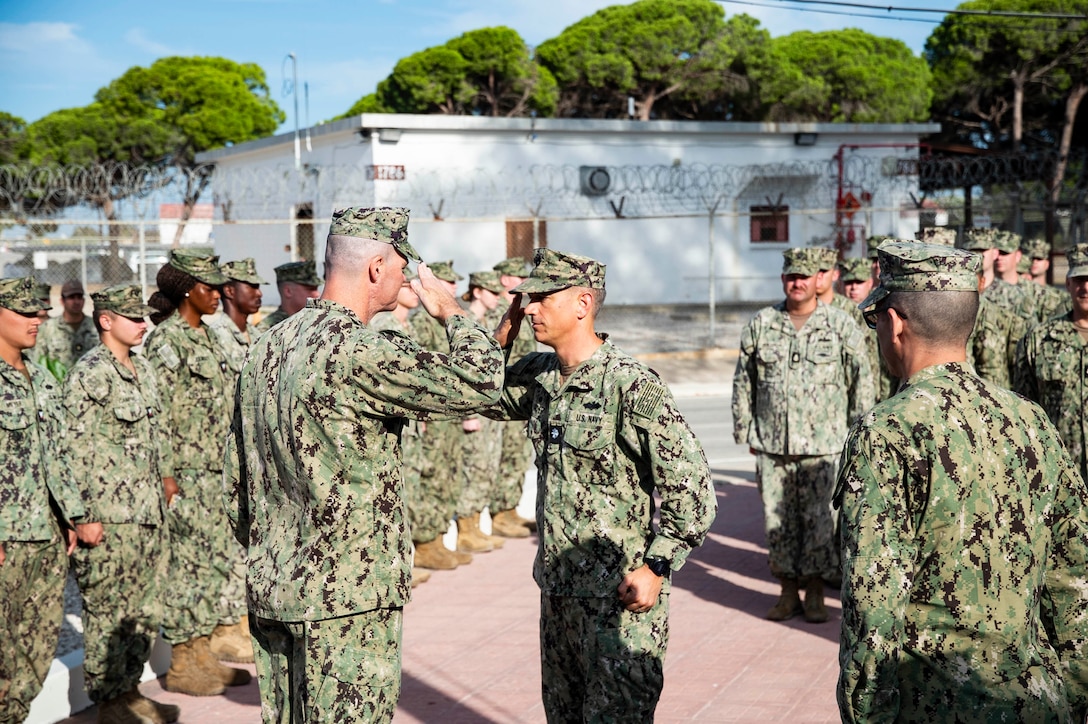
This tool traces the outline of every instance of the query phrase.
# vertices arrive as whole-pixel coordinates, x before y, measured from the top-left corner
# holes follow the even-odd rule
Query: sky
[[[159,58],[174,55],[222,56],[238,62],[255,62],[264,69],[272,97],[288,115],[280,133],[295,128],[294,96],[288,94],[293,68],[288,53],[297,57],[299,126],[322,122],[347,111],[359,98],[373,91],[401,57],[440,44],[469,30],[498,25],[513,27],[531,45],[537,45],[594,11],[626,0],[245,0],[185,0],[178,2],[135,0],[0,0],[0,109],[32,122],[56,110],[91,104],[96,91],[134,66],[148,66]],[[776,0],[731,0],[721,3],[727,16],[747,12],[775,37],[799,30],[826,30],[853,27],[878,35],[900,39],[918,54],[943,15],[937,13],[867,9]],[[952,9],[959,4],[950,0],[896,0],[895,8]]]

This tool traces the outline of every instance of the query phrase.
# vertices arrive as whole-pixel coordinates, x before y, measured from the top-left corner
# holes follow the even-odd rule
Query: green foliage
[[[774,121],[814,121],[818,122],[897,123],[927,120],[931,97],[929,69],[924,60],[916,56],[899,40],[875,36],[857,29],[820,32],[801,31],[773,39],[766,54],[753,61],[750,74],[756,83],[766,119]]]
[[[445,45],[425,49],[400,60],[390,75],[378,84],[376,92],[360,99],[341,118],[366,112],[473,114],[497,116],[523,116],[533,110],[545,116],[553,112],[557,95],[555,79],[534,61],[527,46],[516,31],[504,26],[471,31],[449,41]]]
[[[12,163],[18,159],[20,154],[24,152],[26,124],[23,119],[6,112],[0,110],[0,164]]]
[[[766,41],[767,34],[757,29],[758,23],[747,16],[736,16],[726,23],[721,6],[710,0],[640,0],[632,4],[607,7],[565,29],[560,35],[541,44],[536,53],[542,65],[552,72],[560,86],[559,115],[583,115],[595,117],[626,116],[628,96],[634,96],[641,120],[651,118],[657,101],[672,96],[703,106],[728,93],[746,88],[744,76],[736,72],[736,64]]]
[[[926,42],[925,56],[933,72],[934,116],[946,127],[945,137],[983,146],[1015,145],[1028,136],[1046,144],[1055,144],[1063,121],[1061,107],[1071,86],[1088,71],[1088,21],[1078,20],[1004,18],[991,16],[948,15]],[[973,0],[960,4],[957,9],[983,11],[1015,11],[1088,15],[1088,0]],[[1023,124],[1015,123],[1019,114]]]
[[[172,138],[150,154],[182,166],[192,166],[195,153],[270,135],[285,119],[285,114],[270,97],[263,70],[254,63],[241,64],[219,57],[174,57],[158,59],[148,68],[134,67],[96,93],[96,101],[123,124],[151,122],[170,129]]]

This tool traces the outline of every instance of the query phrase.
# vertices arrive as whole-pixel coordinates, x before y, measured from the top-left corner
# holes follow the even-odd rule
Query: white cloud
[[[177,51],[164,44],[158,42],[148,38],[144,29],[136,27],[128,30],[125,34],[125,40],[134,47],[157,58],[175,55],[185,55],[186,53]]]

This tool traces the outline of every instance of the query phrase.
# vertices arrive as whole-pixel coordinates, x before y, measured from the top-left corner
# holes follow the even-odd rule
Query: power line
[[[932,24],[939,24],[941,19],[913,18],[870,14],[809,8],[789,8],[793,11],[850,17],[923,23]],[[782,9],[781,4],[756,2],[752,0],[716,0],[723,4],[734,4],[775,9]]]
[[[836,6],[858,8],[862,9],[904,12],[935,13],[945,15],[968,15],[1021,18],[1072,20],[1088,20],[1088,15],[1082,15],[1058,13],[1043,13],[1012,11],[975,10],[912,8],[908,7],[882,6],[838,0],[785,0],[792,3]]]

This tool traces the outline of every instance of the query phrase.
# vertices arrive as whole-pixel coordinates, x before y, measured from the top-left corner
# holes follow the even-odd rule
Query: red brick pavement
[[[833,590],[827,600],[833,619],[815,626],[798,619],[782,624],[765,621],[761,616],[776,600],[777,586],[767,571],[759,498],[750,471],[715,470],[720,514],[707,541],[674,577],[665,689],[657,711],[657,722],[838,722],[833,690],[837,673],[838,603]],[[477,556],[473,563],[455,571],[434,573],[430,581],[417,588],[405,613],[403,688],[395,722],[495,723],[545,721],[540,703],[537,627],[538,592],[530,576],[536,538],[508,541],[503,550]],[[163,692],[160,680],[143,684],[144,694],[182,706],[182,722],[259,722],[259,704],[256,683],[230,690],[226,696],[195,698]],[[94,722],[93,710],[66,721]]]

